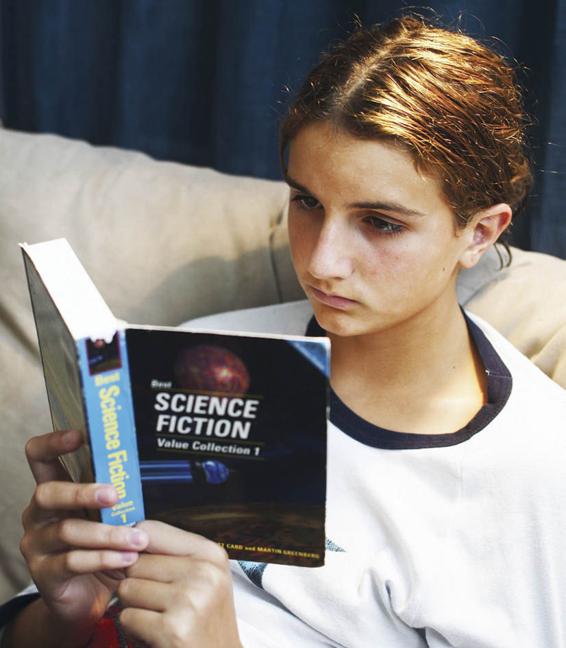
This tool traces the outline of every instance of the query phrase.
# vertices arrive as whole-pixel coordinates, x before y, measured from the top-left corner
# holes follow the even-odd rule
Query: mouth
[[[347,310],[358,304],[358,302],[354,300],[338,295],[326,293],[323,291],[308,284],[307,288],[316,301],[340,310]]]

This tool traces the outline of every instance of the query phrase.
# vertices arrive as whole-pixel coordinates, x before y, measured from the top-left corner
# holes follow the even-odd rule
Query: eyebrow
[[[350,208],[392,211],[396,212],[404,216],[413,217],[422,217],[426,215],[422,212],[409,208],[395,201],[365,201],[363,202],[356,202],[349,205]],[[287,184],[293,188],[314,197],[314,194],[307,188],[295,180],[288,174],[288,173],[284,173],[284,178]]]

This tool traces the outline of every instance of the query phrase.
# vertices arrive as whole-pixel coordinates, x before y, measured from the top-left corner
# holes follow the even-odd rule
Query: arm
[[[6,627],[1,648],[19,647],[24,648],[42,646],[46,648],[59,648],[74,647],[84,645],[85,635],[89,637],[89,629],[82,630],[78,627],[76,632],[72,632],[65,624],[58,621],[46,606],[43,600],[39,598],[24,608],[17,616],[12,623]]]

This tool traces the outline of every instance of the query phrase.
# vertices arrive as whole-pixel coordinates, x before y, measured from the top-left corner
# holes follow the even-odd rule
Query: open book
[[[231,558],[319,567],[324,562],[326,470],[326,440],[329,345],[328,338],[264,335],[129,325],[115,318],[66,240],[62,239],[22,246],[54,430],[78,429],[84,432],[85,446],[63,459],[73,480],[113,484],[120,498],[114,507],[102,510],[100,520],[112,524],[132,524],[146,518],[157,519],[203,535],[223,545]]]

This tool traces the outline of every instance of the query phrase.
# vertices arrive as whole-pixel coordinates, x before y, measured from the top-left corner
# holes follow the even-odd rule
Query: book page
[[[34,316],[36,324],[46,386],[52,421],[53,430],[65,430],[70,429],[81,430],[86,442],[85,421],[75,343],[43,283],[33,265],[26,258],[26,269]],[[66,456],[64,462],[73,481],[92,481],[93,476],[87,443],[78,452]],[[38,429],[38,435],[47,431]]]

